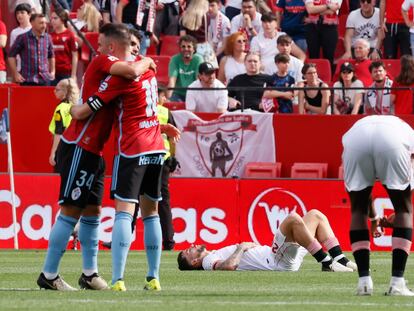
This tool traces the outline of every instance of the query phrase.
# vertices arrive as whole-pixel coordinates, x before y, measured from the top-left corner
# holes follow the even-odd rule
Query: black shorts
[[[57,155],[59,166],[59,171],[61,178],[59,201],[59,205],[68,204],[83,208],[87,205],[101,205],[102,201],[104,186],[104,181],[105,163],[102,157],[93,153],[89,152],[74,144],[68,144],[62,141],[60,141],[57,151]]]
[[[164,160],[164,153],[155,153],[157,154],[144,155],[132,158],[128,158],[118,155],[114,157],[114,161],[111,188],[111,198],[126,202],[137,203],[140,195],[144,195],[151,200],[156,201],[161,201],[161,179],[162,167]]]

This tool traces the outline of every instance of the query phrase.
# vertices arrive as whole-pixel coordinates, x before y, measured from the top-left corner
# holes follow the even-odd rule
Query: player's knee
[[[303,219],[296,213],[294,212],[290,214],[289,215],[286,219],[289,225],[293,227],[298,226],[300,226],[304,224]]]
[[[319,210],[313,209],[311,210],[306,214],[308,215],[314,219],[320,221],[327,221],[327,217],[321,212]]]

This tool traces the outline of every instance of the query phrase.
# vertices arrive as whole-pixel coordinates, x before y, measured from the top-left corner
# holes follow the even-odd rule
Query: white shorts
[[[296,243],[290,242],[285,242],[286,237],[277,229],[272,245],[272,251],[274,254],[276,267],[275,268],[276,271],[298,271],[303,261],[304,256],[308,253],[305,248]]]
[[[344,149],[342,157],[344,169],[344,178],[347,191],[358,191],[373,185],[377,177],[388,189],[403,190],[413,181],[413,171],[411,161],[413,131],[406,123],[395,117],[389,117],[387,118],[375,116],[375,118],[367,117],[359,121],[344,135],[342,140]]]

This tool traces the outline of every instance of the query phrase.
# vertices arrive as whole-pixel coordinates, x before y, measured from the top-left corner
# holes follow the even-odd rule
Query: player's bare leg
[[[148,271],[146,278],[146,283],[143,289],[148,290],[158,291],[162,289],[159,282],[159,269],[161,257],[162,245],[162,233],[160,221],[158,213],[158,201],[145,195],[140,195],[140,204],[142,217],[144,225],[144,243],[147,257]]]
[[[347,259],[343,253],[338,240],[335,235],[326,216],[318,210],[314,209],[309,211],[303,218],[303,220],[307,228],[311,233],[325,248],[329,253],[333,260],[338,262],[343,265],[355,271],[357,270],[356,264]]]
[[[116,214],[112,234],[112,276],[111,289],[117,291],[126,291],[125,285],[123,280],[127,257],[131,242],[132,234],[131,229],[131,225],[135,208],[135,202],[128,202],[115,199]]]
[[[412,223],[412,214],[411,191],[410,185],[404,190],[393,190],[386,188],[395,210],[395,216],[393,225],[392,244],[392,275],[389,288],[386,294],[391,295],[414,296],[413,292],[407,288],[404,275],[407,259],[411,249],[412,233],[413,224]]]
[[[369,229],[367,224],[369,207],[371,203],[371,196],[372,188],[371,186],[359,191],[352,191],[348,192],[351,203],[351,217],[350,236],[351,246],[358,269],[359,278],[357,290],[357,295],[372,295],[373,289],[373,283],[370,274],[370,236]]]
[[[291,213],[282,223],[279,229],[282,234],[286,237],[285,242],[295,242],[302,246],[306,248],[311,255],[319,262],[322,264],[322,271],[335,271],[352,272],[352,270],[339,264],[337,269],[333,265],[333,260],[328,254],[323,251],[322,246],[314,236],[308,229],[303,219],[299,215],[295,213]]]

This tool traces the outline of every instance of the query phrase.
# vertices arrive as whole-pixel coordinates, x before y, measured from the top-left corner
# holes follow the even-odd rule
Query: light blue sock
[[[143,219],[144,227],[144,242],[149,270],[148,271],[147,277],[151,277],[155,278],[159,280],[159,270],[161,255],[162,247],[162,233],[159,216],[155,214],[154,216],[150,216]]]
[[[123,279],[126,262],[127,257],[131,242],[132,235],[131,228],[132,219],[132,215],[126,212],[116,212],[114,224],[112,234],[112,284],[121,279]]]
[[[58,274],[59,265],[62,257],[66,249],[69,240],[78,219],[60,214],[57,219],[51,231],[49,238],[48,249],[43,268],[43,271],[48,279]]]
[[[79,232],[78,236],[81,244],[82,258],[83,269],[83,273],[88,276],[98,272],[97,260],[98,248],[98,238],[99,216],[82,216],[80,219]]]

